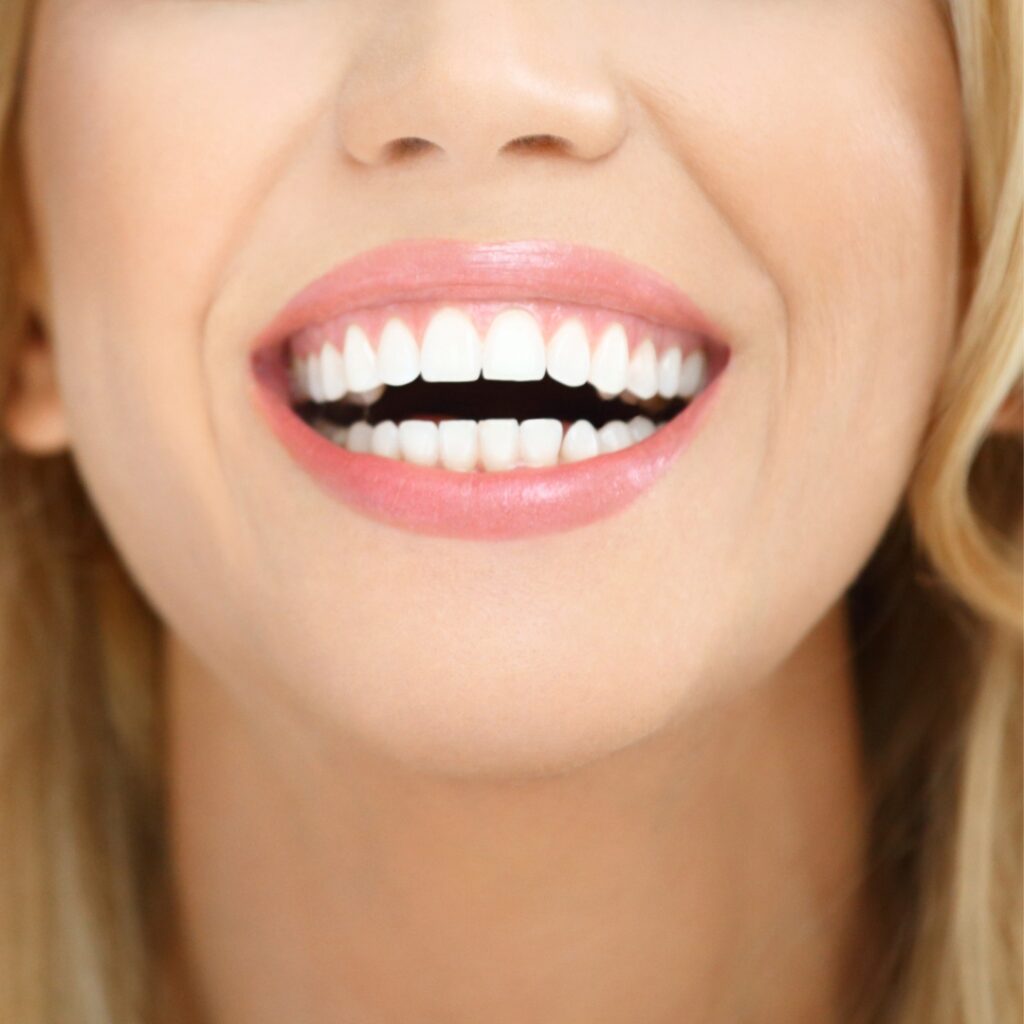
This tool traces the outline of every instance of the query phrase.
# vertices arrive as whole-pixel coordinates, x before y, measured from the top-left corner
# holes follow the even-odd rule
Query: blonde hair
[[[1021,9],[1016,0],[949,0],[949,22],[958,56],[967,133],[965,214],[972,251],[966,308],[917,467],[889,530],[849,594],[864,739],[873,791],[871,882],[885,911],[885,955],[871,964],[849,1018],[903,1024],[999,1024],[1021,1018],[1022,449],[1020,437],[988,433],[995,410],[1020,384],[1022,365],[1021,229],[1022,225]],[[68,456],[32,460],[4,444],[0,456],[0,1019],[25,1024],[153,1024],[155,970],[170,905],[164,824],[157,620],[134,588],[89,504]],[[29,234],[15,137],[32,0],[4,0],[0,14],[0,400],[10,387],[16,352],[33,328],[21,278]]]

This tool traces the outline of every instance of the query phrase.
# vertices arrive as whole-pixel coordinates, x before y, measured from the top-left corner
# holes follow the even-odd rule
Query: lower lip
[[[651,488],[687,446],[716,400],[725,366],[719,365],[707,387],[681,412],[644,441],[621,450],[571,464],[490,472],[462,473],[434,467],[424,467],[374,455],[351,452],[329,440],[308,425],[290,408],[287,375],[280,363],[266,358],[255,363],[254,401],[291,457],[326,491],[371,518],[411,532],[438,536],[490,540],[520,538],[568,530],[614,515]]]

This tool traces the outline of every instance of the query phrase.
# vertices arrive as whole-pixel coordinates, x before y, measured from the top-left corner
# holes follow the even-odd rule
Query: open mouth
[[[442,239],[405,239],[359,253],[307,284],[251,341],[253,403],[293,463],[328,495],[367,517],[408,531],[467,539],[512,539],[572,529],[622,511],[661,478],[698,433],[718,401],[732,349],[728,336],[676,285],[645,266],[600,250],[548,239],[478,242]]]
[[[720,351],[704,336],[617,312],[547,301],[511,302],[402,303],[350,313],[297,330],[284,342],[291,409],[324,438],[352,452],[466,473],[485,473],[579,462],[639,445],[681,414],[707,386],[723,364]]]

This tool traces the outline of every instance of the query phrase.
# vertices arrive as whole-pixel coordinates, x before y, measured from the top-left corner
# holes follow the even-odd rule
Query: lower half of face
[[[75,458],[113,538],[158,612],[255,714],[277,703],[314,728],[432,771],[537,773],[582,763],[654,734],[696,705],[733,698],[767,679],[839,600],[878,540],[905,487],[952,337],[958,264],[960,172],[956,70],[940,17],[926,0],[840,5],[586,4],[584,21],[556,5],[467,5],[453,22],[425,2],[404,22],[361,3],[222,5],[77,1],[42,6],[30,55],[23,140],[34,227],[48,284],[48,317]]]

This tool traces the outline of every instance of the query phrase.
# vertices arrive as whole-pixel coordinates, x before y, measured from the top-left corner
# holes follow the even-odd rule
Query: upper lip
[[[253,348],[258,351],[280,342],[302,328],[355,310],[404,301],[543,300],[591,306],[641,317],[725,343],[726,335],[681,289],[648,268],[612,254],[589,247],[549,240],[531,240],[476,243],[452,240],[406,240],[365,251],[337,265],[297,293],[256,337]]]

